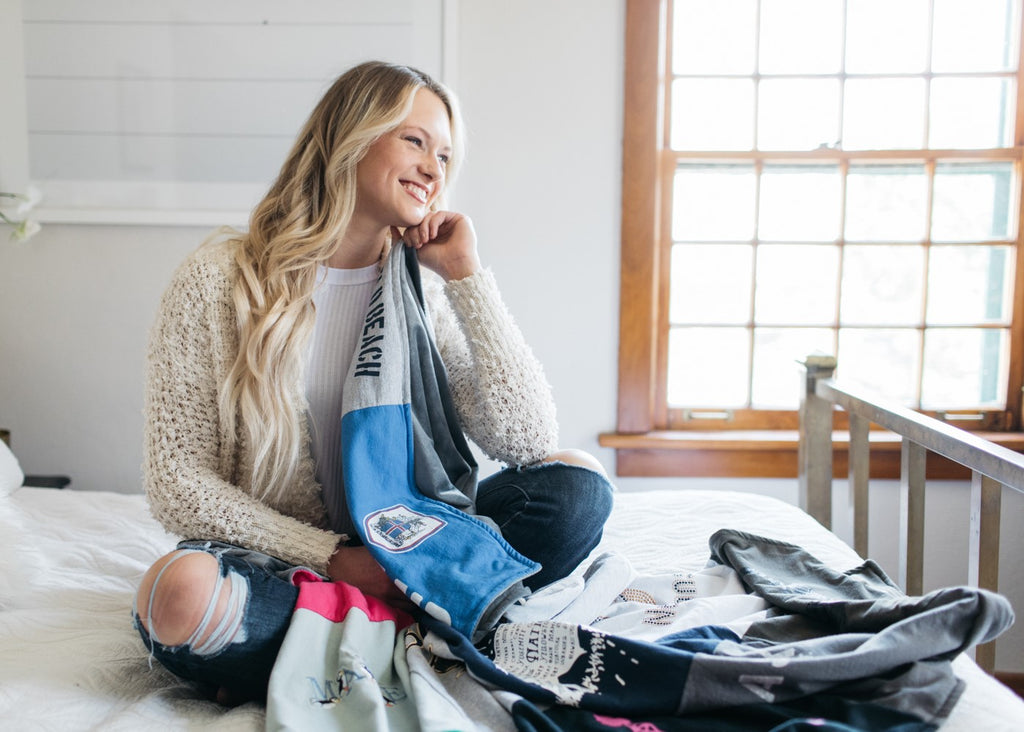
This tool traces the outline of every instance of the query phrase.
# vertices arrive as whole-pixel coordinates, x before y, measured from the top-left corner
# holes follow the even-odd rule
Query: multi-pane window
[[[669,4],[664,100],[666,111],[660,177],[664,187],[660,258],[669,285],[660,305],[659,368],[666,427],[688,427],[708,416],[781,412],[796,408],[793,361],[815,351],[837,354],[841,378],[916,408],[977,419],[979,426],[1004,426],[1015,372],[1014,295],[1020,202],[1021,148],[1017,148],[1020,0],[676,0]]]

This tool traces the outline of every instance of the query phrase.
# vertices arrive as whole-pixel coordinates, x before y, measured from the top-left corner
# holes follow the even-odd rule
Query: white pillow
[[[25,529],[24,514],[20,508],[8,495],[22,485],[23,474],[18,462],[4,441],[0,439],[0,610],[12,608],[30,607],[29,599],[39,595],[35,592],[39,578],[48,576],[45,560],[34,546],[32,536]]]
[[[0,440],[0,496],[9,494],[21,486],[24,480],[24,475],[17,459],[3,440]]]

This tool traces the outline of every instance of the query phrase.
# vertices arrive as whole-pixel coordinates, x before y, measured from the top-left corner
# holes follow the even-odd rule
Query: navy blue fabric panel
[[[575,697],[581,707],[608,714],[643,713],[668,715],[676,713],[695,651],[685,649],[686,641],[678,640],[674,647],[603,634],[581,626],[570,626],[583,653],[557,679],[562,694]],[[549,689],[499,668],[493,660],[495,631],[491,631],[475,646],[451,628],[424,618],[425,627],[443,638],[453,653],[466,663],[468,669],[477,678],[513,692],[531,701],[548,704],[560,702],[559,695]],[[692,641],[697,649],[706,649],[709,640],[702,638]]]
[[[710,626],[677,633],[653,643],[605,635],[577,625],[577,641],[583,653],[556,681],[562,690],[584,690],[570,703],[579,709],[603,715],[652,720],[675,719],[689,683],[699,686],[706,680],[689,675],[701,673],[700,667],[715,658],[715,645],[737,638],[729,629]],[[921,717],[886,707],[873,701],[899,687],[907,697],[922,690],[921,712],[945,716],[935,705],[958,696],[957,690],[944,688],[943,682],[950,676],[943,664],[916,664],[908,669],[897,669],[887,678],[883,675],[837,685],[830,690],[761,704],[735,704],[722,695],[721,704],[706,696],[703,702],[714,709],[685,713],[677,719],[719,724],[719,727],[662,727],[666,729],[771,729],[790,718],[819,717],[851,725],[858,729],[930,730],[935,728]],[[514,692],[529,701],[542,704],[567,704],[557,693],[498,667],[494,662],[493,631],[475,646],[448,627],[426,620],[428,627],[443,638],[476,678]],[[773,724],[751,726],[753,720],[774,720]],[[766,668],[771,668],[772,659],[762,659]],[[924,672],[935,665],[935,677]],[[913,688],[920,678],[923,690]],[[726,687],[714,687],[723,693]]]
[[[519,700],[514,703],[511,710],[512,719],[518,732],[562,732],[565,728],[561,726],[538,707],[526,700]]]

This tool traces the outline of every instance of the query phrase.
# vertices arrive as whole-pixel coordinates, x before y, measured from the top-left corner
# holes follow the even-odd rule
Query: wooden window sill
[[[792,430],[665,431],[637,434],[607,433],[599,434],[599,445],[616,449],[616,474],[625,477],[738,477],[797,478],[798,431]],[[900,469],[900,439],[894,433],[873,429],[869,437],[871,448],[871,478],[898,478]],[[935,454],[928,454],[927,477],[938,479],[968,479],[971,475],[965,468]],[[835,477],[846,477],[848,473],[848,432],[837,431],[833,434],[834,448],[833,468]],[[1024,432],[976,432],[979,436],[1018,452],[1024,452]]]

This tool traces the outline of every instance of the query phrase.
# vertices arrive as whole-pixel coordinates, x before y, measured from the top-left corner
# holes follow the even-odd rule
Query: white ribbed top
[[[311,451],[316,467],[316,477],[321,486],[340,485],[342,468],[340,439],[343,389],[346,374],[357,346],[364,316],[378,277],[378,268],[375,264],[361,269],[337,269],[321,267],[318,276],[318,285],[313,296],[316,314],[306,371],[306,395],[309,407]]]

